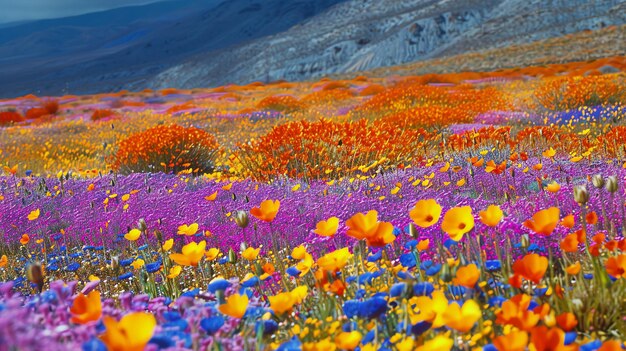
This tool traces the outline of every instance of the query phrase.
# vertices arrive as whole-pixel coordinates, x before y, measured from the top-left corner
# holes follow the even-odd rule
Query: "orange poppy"
[[[535,233],[545,235],[543,236],[548,236],[552,233],[559,221],[560,210],[556,207],[552,207],[547,209],[541,210],[534,214],[532,218],[524,222],[524,226],[534,231]]]

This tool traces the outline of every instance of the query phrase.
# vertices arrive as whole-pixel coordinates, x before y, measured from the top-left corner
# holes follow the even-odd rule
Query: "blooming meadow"
[[[626,77],[621,73],[602,74],[588,62],[493,72],[376,78],[367,76],[302,83],[281,82],[189,90],[170,89],[83,96],[42,97],[30,96],[0,101],[0,317],[0,350],[294,350],[317,351],[352,350],[485,350],[489,351],[622,350],[626,339]],[[621,69],[626,66],[622,56],[606,61]]]

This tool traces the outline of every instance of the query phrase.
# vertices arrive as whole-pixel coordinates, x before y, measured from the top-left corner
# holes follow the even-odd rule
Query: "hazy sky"
[[[124,6],[144,4],[163,0],[0,0],[0,23],[12,22],[26,20],[53,18],[63,17],[110,9]]]

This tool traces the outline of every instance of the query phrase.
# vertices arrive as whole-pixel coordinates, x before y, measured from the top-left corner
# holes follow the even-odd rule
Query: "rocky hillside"
[[[280,79],[302,80],[335,73],[353,72],[476,51],[526,43],[590,29],[594,30],[617,24],[626,23],[626,1],[620,0],[436,0],[352,0],[337,5],[317,16],[280,34],[260,39],[227,51],[197,56],[158,75],[147,84],[154,87],[176,86],[193,87],[208,83],[215,85],[231,82],[268,81]],[[626,44],[622,41],[614,43],[622,53]]]
[[[500,49],[522,47],[531,42],[544,42],[570,34],[626,24],[626,0],[275,0],[177,0],[131,9],[122,9],[59,20],[30,23],[0,30],[0,96],[15,96],[33,92],[39,94],[89,93],[126,89],[177,87],[181,88],[202,87],[255,81],[304,80],[332,74],[344,74],[417,62],[427,62],[480,52],[509,52],[506,62],[528,61],[525,51]],[[585,41],[579,49],[575,41],[570,46],[581,60],[599,56],[594,51],[595,42]],[[626,54],[626,42],[619,31],[609,44],[611,55]],[[549,46],[525,46],[537,57],[558,59]],[[601,45],[602,36],[594,38]]]

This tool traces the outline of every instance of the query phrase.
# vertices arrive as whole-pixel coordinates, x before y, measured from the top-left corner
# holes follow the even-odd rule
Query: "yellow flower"
[[[308,288],[306,285],[302,285],[295,288],[291,291],[291,293],[297,303],[302,303],[302,302],[306,297],[308,293]]]
[[[543,157],[550,158],[554,157],[556,154],[556,150],[554,150],[551,146],[549,149],[545,150],[542,154]]]
[[[396,345],[395,345],[398,351],[413,351],[414,349],[414,340],[411,338],[408,337],[406,338],[400,342],[396,343]]]
[[[27,215],[28,220],[32,221],[38,219],[40,215],[40,209],[36,209],[36,210],[31,211],[28,216]]]
[[[379,213],[375,210],[371,210],[366,213],[358,213],[354,215],[345,222],[349,229],[346,234],[355,238],[359,240],[364,239],[369,236],[376,231],[379,223],[377,217]]]
[[[178,227],[178,232],[176,232],[180,235],[192,236],[196,234],[198,230],[199,227],[197,223],[193,223],[189,225],[184,224]]]
[[[210,261],[211,261],[217,258],[220,253],[220,250],[216,248],[210,248],[210,249],[206,251],[205,255],[207,260]]]
[[[259,207],[255,207],[250,210],[250,214],[263,221],[268,222],[272,222],[275,218],[277,214],[280,207],[280,200],[266,200],[261,203]]]
[[[479,212],[480,219],[482,223],[486,225],[491,227],[495,227],[499,223],[503,217],[503,212],[498,205],[491,205],[485,210]]]
[[[171,259],[178,264],[184,266],[197,266],[200,260],[204,257],[206,245],[206,241],[202,241],[199,243],[192,242],[186,245],[182,249],[182,253],[176,253],[170,254],[170,259]]]
[[[103,322],[106,329],[105,333],[101,337],[101,339],[109,351],[142,351],[152,337],[156,326],[156,319],[152,314],[143,312],[135,312],[126,315],[118,322],[113,318],[109,316],[104,317]]]
[[[438,328],[446,324],[443,315],[448,307],[448,301],[443,292],[439,290],[437,290],[432,293],[432,298],[425,296],[419,296],[414,299],[416,305],[419,310],[419,314],[411,316],[411,320],[412,324],[424,321],[431,323],[433,328]]]
[[[318,266],[325,271],[334,271],[342,269],[346,265],[348,261],[353,255],[349,251],[348,247],[344,247],[344,248],[336,250],[321,257],[317,261]]]
[[[268,296],[270,307],[275,313],[279,314],[283,314],[283,313],[291,310],[296,302],[294,295],[290,292],[283,292],[273,296]]]
[[[560,184],[557,183],[557,182],[553,182],[549,184],[548,184],[546,188],[549,192],[553,193],[557,193],[561,188]]]
[[[224,314],[230,316],[234,318],[242,318],[245,314],[249,301],[248,296],[245,294],[241,295],[237,294],[233,294],[227,298],[225,304],[219,305],[219,311]]]
[[[258,256],[260,252],[260,247],[256,249],[252,248],[254,247],[249,247],[241,253],[241,255],[242,257],[250,261],[251,261],[255,260]]]
[[[8,261],[8,257],[6,255],[2,255],[2,257],[0,259],[0,268],[5,267],[7,265]]]
[[[319,221],[316,226],[314,233],[319,234],[317,235],[328,237],[333,236],[337,233],[339,222],[339,218],[335,217],[331,217],[326,220]]]
[[[303,351],[336,351],[337,347],[331,340],[330,338],[328,338],[315,342],[307,343],[303,343],[302,348]]]
[[[443,335],[439,335],[434,338],[425,342],[424,344],[416,349],[416,351],[450,351],[452,348],[454,343],[453,340]]]
[[[347,235],[351,236],[359,240],[365,239],[368,246],[375,247],[382,247],[394,241],[396,237],[393,233],[393,225],[388,222],[379,222],[377,218],[378,213],[374,209],[366,213],[357,213],[345,222],[348,227]]]
[[[306,247],[303,246],[305,245],[300,245],[292,250],[291,256],[295,259],[301,260],[304,259],[306,254],[307,254]]]
[[[169,269],[169,273],[167,276],[167,278],[172,279],[176,278],[181,273],[182,269],[182,267],[177,265],[175,266],[174,266]]]
[[[445,215],[441,226],[442,230],[450,236],[450,238],[456,241],[460,241],[466,233],[473,229],[474,225],[474,220],[470,206],[463,206],[461,207],[455,207],[447,211]]]
[[[445,325],[460,332],[465,333],[469,332],[477,321],[482,317],[482,313],[478,304],[473,300],[466,300],[461,308],[458,303],[453,303],[448,306],[442,317],[443,317]]]
[[[136,260],[131,263],[131,264],[135,270],[137,270],[144,266],[145,262],[143,259],[136,259]]]
[[[128,232],[128,233],[124,235],[124,238],[130,241],[134,241],[138,240],[141,234],[141,231],[137,229],[133,229]]]
[[[413,208],[409,213],[410,217],[415,223],[417,225],[423,228],[427,228],[437,223],[441,215],[442,207],[433,199],[429,199],[425,200],[421,200],[416,203]]]
[[[362,334],[356,330],[351,332],[343,332],[337,335],[335,339],[335,344],[339,349],[348,350],[354,350],[360,343],[362,338]]]
[[[163,251],[169,251],[173,246],[174,240],[172,239],[167,239],[162,246]]]

